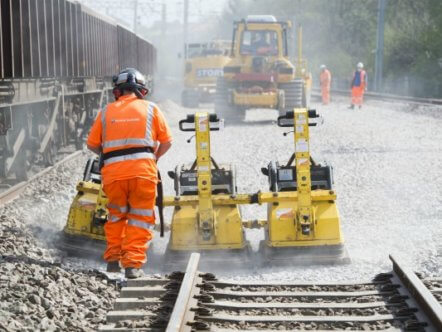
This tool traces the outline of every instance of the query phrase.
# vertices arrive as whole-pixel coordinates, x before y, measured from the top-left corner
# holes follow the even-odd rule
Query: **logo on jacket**
[[[111,123],[121,123],[134,122],[138,122],[141,120],[138,118],[130,118],[126,119],[111,119]]]

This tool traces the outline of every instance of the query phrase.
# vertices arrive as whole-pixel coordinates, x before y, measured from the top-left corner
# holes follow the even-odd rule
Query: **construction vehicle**
[[[216,87],[216,81],[218,77],[222,77],[223,73],[223,68],[230,59],[229,56],[230,42],[222,40],[216,40],[206,43],[195,43],[187,44],[185,48],[185,63],[184,86],[181,97],[183,107],[190,107],[194,108],[198,107],[200,102],[212,102]]]
[[[224,116],[232,116],[240,114],[245,114],[245,110],[249,108],[259,108],[278,109],[281,116],[288,110],[292,110],[296,107],[308,107],[311,83],[311,76],[306,69],[306,61],[302,57],[302,30],[298,29],[298,57],[295,68],[289,58],[289,49],[288,38],[291,30],[291,21],[279,22],[271,15],[253,15],[234,23],[234,29],[231,53],[231,59],[226,65],[223,70],[224,75],[217,80],[215,99],[215,111]]]
[[[271,193],[261,195],[260,202],[268,201],[268,215],[265,227],[265,239],[260,244],[260,250],[264,260],[274,263],[281,261],[286,265],[288,260],[296,264],[333,263],[346,263],[350,261],[343,245],[343,239],[340,228],[340,221],[336,201],[336,194],[333,188],[333,177],[332,167],[326,164],[317,164],[310,155],[309,132],[309,126],[316,126],[308,120],[319,117],[315,110],[296,109],[278,117],[278,126],[294,128],[294,152],[286,164],[275,161],[270,162],[261,172],[268,177]]]
[[[165,260],[168,265],[176,266],[186,261],[182,258],[189,256],[191,252],[203,252],[203,262],[210,264],[216,264],[222,253],[228,254],[224,259],[229,258],[231,263],[238,261],[242,264],[246,262],[249,252],[249,244],[245,237],[238,205],[234,203],[219,205],[216,201],[221,197],[227,198],[236,196],[236,179],[234,166],[226,164],[219,164],[211,157],[210,132],[219,130],[221,121],[216,114],[196,113],[179,122],[179,128],[183,131],[195,131],[196,160],[191,164],[178,166],[167,174],[174,180],[175,197],[165,197],[163,206],[175,206],[171,223],[170,237]]]
[[[101,175],[98,158],[90,158],[87,162],[82,179],[76,186],[77,193],[71,204],[68,216],[67,221],[60,235],[61,238],[57,241],[57,246],[64,251],[70,254],[75,255],[93,257],[99,257],[104,253],[105,245],[104,223],[107,219],[108,211],[106,207],[107,199],[102,189],[101,182]]]

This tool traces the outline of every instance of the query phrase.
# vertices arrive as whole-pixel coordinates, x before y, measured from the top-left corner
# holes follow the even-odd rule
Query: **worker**
[[[357,68],[354,73],[351,85],[351,102],[350,109],[354,109],[356,105],[362,108],[363,98],[364,93],[367,87],[367,75],[364,69],[364,64],[360,62],[357,64]]]
[[[88,148],[101,156],[102,166],[101,170],[103,190],[108,199],[107,207],[109,211],[108,219],[104,226],[107,244],[104,255],[108,272],[121,272],[120,263],[125,270],[125,277],[131,279],[143,276],[142,266],[147,262],[146,252],[148,243],[152,238],[155,221],[154,210],[156,195],[156,185],[158,181],[156,162],[170,149],[172,139],[171,132],[161,111],[154,103],[142,99],[148,94],[144,77],[137,69],[130,68],[122,71],[113,78],[115,102],[108,104],[104,110],[100,111],[91,129],[87,142]]]
[[[251,49],[254,55],[255,54],[259,54],[264,53],[268,51],[271,45],[267,42],[267,36],[265,32],[263,31],[259,31],[254,34],[254,39],[252,43],[251,44]]]
[[[320,66],[321,73],[320,74],[320,83],[321,89],[322,101],[323,105],[326,105],[330,103],[330,94],[331,78],[331,74],[330,72],[326,67],[324,64]]]

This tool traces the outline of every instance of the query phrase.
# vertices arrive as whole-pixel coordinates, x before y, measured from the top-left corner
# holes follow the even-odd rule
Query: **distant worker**
[[[351,102],[350,109],[354,109],[355,105],[358,105],[362,109],[363,97],[364,93],[367,87],[367,75],[364,69],[363,63],[359,62],[357,65],[357,69],[354,73],[351,85]]]
[[[320,68],[321,71],[320,76],[320,81],[322,100],[322,104],[326,105],[330,103],[330,94],[331,78],[331,74],[329,70],[327,69],[325,65],[321,65]]]
[[[158,181],[156,164],[159,158],[167,152],[171,146],[172,137],[170,130],[162,113],[156,105],[143,99],[148,93],[144,76],[135,69],[130,68],[122,71],[113,78],[115,102],[108,104],[106,108],[99,113],[91,129],[87,143],[88,148],[101,156],[103,166],[101,170],[103,189],[108,199],[109,216],[104,226],[107,244],[104,255],[108,272],[120,272],[120,262],[125,271],[125,276],[131,279],[140,277],[144,274],[141,268],[146,261],[147,242],[152,239],[155,222],[154,210],[156,195],[156,185]],[[155,151],[156,143],[160,143]]]
[[[269,47],[270,49],[270,45],[267,41],[265,32],[257,32],[259,33],[255,33],[253,42],[251,44],[251,49],[253,53],[260,53],[264,51],[268,51]]]

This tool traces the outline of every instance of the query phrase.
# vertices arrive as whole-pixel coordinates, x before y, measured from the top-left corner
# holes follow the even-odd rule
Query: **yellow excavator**
[[[215,40],[205,43],[191,43],[186,45],[185,52],[184,88],[181,95],[181,102],[184,107],[197,108],[200,103],[209,102],[213,102],[215,91],[217,78],[223,76],[223,67],[230,61],[229,54],[230,42],[223,40]]]

